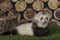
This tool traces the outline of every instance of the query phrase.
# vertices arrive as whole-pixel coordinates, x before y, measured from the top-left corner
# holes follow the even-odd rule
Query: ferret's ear
[[[38,12],[37,16],[43,15],[42,14],[42,12]]]

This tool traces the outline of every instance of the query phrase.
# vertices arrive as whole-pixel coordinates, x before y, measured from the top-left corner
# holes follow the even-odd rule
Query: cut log
[[[43,9],[44,7],[44,5],[42,1],[36,0],[33,4],[32,6],[34,10],[39,11]]]
[[[24,11],[26,9],[27,5],[25,1],[17,1],[15,5],[16,10],[19,11]]]
[[[54,15],[55,19],[60,20],[60,8],[58,8],[54,11]]]
[[[37,13],[32,10],[34,9],[29,8],[25,10],[24,14],[24,18],[29,21],[32,21],[33,18],[36,14]]]
[[[9,0],[5,0],[3,1],[2,1],[0,6],[2,11],[4,12],[9,11],[12,9],[12,4]]]
[[[49,8],[53,10],[57,8],[59,6],[58,1],[59,0],[49,0],[48,4]]]

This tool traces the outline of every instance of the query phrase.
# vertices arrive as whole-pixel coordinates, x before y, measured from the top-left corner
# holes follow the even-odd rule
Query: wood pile
[[[49,14],[50,14],[50,17],[52,17],[51,19],[57,20],[52,22],[53,22],[59,21],[57,22],[57,24],[60,24],[60,8],[59,7],[60,7],[60,0],[0,0],[0,26],[1,28],[0,29],[4,29],[5,30],[4,28],[6,27],[8,28],[8,27],[11,27],[9,25],[16,25],[16,24],[14,24],[15,22],[13,22],[17,20],[17,23],[20,23],[20,22],[23,23],[23,22],[29,22],[29,21],[32,21],[33,18],[37,13],[43,10]],[[14,19],[14,17],[13,16],[15,16],[16,18]],[[23,22],[21,20],[23,20]],[[2,25],[3,27],[1,27]],[[11,23],[11,24],[8,23]],[[3,32],[3,30],[2,31]],[[14,19],[14,20],[13,19]],[[13,20],[13,21],[12,21]],[[8,24],[8,25],[7,25]],[[1,30],[0,31],[1,31]]]

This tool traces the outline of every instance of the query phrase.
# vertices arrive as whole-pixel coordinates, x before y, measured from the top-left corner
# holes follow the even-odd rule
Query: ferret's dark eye
[[[48,20],[47,16],[46,19]]]
[[[42,17],[41,20],[43,19]]]

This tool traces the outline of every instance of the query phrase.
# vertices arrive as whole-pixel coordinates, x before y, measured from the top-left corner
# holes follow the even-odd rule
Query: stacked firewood
[[[54,23],[54,22],[57,23],[58,26],[60,24],[59,20],[60,22],[60,7],[59,9],[60,4],[60,0],[0,0],[0,16],[2,19],[3,15],[6,19],[5,15],[6,16],[8,17],[9,15],[10,17],[15,16],[18,23],[20,23],[22,19],[23,20],[28,22],[31,21],[32,21],[33,17],[39,12],[43,10],[44,11],[50,14],[50,17],[52,17],[51,21]],[[4,20],[4,19],[3,18],[3,20]],[[56,20],[56,21],[55,22],[55,20]],[[23,23],[24,22],[22,22],[22,23]]]

